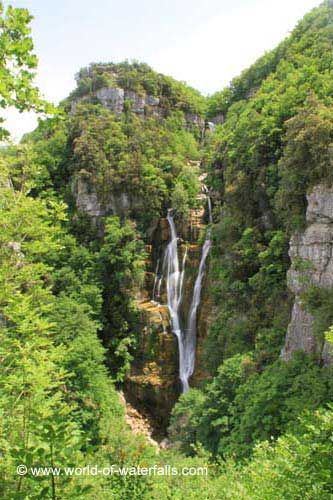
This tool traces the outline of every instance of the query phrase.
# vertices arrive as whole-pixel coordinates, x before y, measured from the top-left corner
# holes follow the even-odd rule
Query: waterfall
[[[208,211],[209,220],[209,224],[212,224],[213,221],[212,216],[212,211],[211,200],[210,196],[207,195]]]
[[[185,250],[182,263],[182,269],[180,279],[180,287],[179,285],[181,297],[182,299],[182,294],[184,278],[185,274],[185,268],[187,256],[188,249],[186,246]],[[179,306],[181,304],[181,300],[180,298],[180,302]]]
[[[194,372],[195,362],[196,339],[197,325],[197,311],[200,304],[202,282],[204,277],[206,260],[211,247],[211,239],[206,239],[204,243],[197,277],[195,282],[192,300],[188,315],[186,329],[184,339],[184,358],[185,364],[183,369],[184,375],[183,392],[186,392],[189,388],[188,380]]]
[[[152,297],[151,301],[155,303],[156,302],[155,297],[156,287],[158,290],[158,286],[160,278],[158,274],[160,259],[158,259],[157,262],[155,273],[155,275],[153,287]]]
[[[192,299],[187,319],[186,329],[184,339],[184,366],[183,370],[184,374],[183,392],[186,392],[189,388],[188,380],[192,375],[194,371],[195,363],[196,337],[197,329],[197,311],[200,303],[202,284],[205,272],[206,261],[211,247],[211,228],[209,227],[206,234],[206,238],[203,246],[199,268],[197,277],[195,282]],[[211,225],[212,221],[212,217],[211,200],[208,194],[208,190],[206,186],[204,186],[207,198],[209,222]]]
[[[184,351],[183,334],[180,323],[179,309],[182,298],[182,288],[185,269],[184,270],[185,259],[183,259],[183,268],[181,273],[179,267],[179,261],[177,247],[178,240],[174,221],[170,211],[168,211],[167,219],[170,227],[171,238],[166,250],[167,278],[166,276],[167,292],[168,306],[171,318],[172,330],[176,336],[178,341],[179,357],[179,366],[180,378],[183,384]]]
[[[200,304],[202,282],[204,277],[206,261],[211,246],[210,231],[210,227],[207,231],[206,238],[202,250],[201,258],[197,277],[195,282],[191,304],[188,315],[185,332],[182,330],[181,325],[179,310],[182,300],[183,287],[187,254],[187,247],[184,253],[181,271],[180,268],[177,247],[178,240],[174,220],[169,209],[167,217],[170,229],[171,235],[170,241],[167,247],[165,256],[167,268],[167,287],[168,307],[170,312],[172,329],[178,340],[179,356],[179,375],[182,385],[182,391],[185,392],[189,389],[189,379],[193,373],[195,364],[197,310]],[[209,218],[209,222],[212,223],[211,206],[211,200],[207,194]]]

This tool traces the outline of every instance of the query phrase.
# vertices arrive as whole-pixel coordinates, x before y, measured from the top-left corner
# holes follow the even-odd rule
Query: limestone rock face
[[[308,200],[307,219],[308,222],[316,222],[325,221],[329,223],[333,223],[333,188],[328,188],[321,185],[317,185],[313,190],[307,197]]]
[[[104,87],[96,91],[96,97],[104,106],[118,114],[123,113],[125,101],[131,101],[131,108],[134,113],[140,114],[144,114],[146,106],[154,108],[159,106],[160,102],[159,98],[149,95],[140,95],[135,92],[116,87]]]
[[[156,115],[163,115],[163,111],[160,105],[160,98],[146,94],[140,95],[133,91],[125,90],[120,87],[102,87],[90,95],[83,96],[72,102],[71,107],[72,114],[75,111],[78,103],[83,102],[88,102],[93,96],[104,106],[118,115],[124,112],[125,102],[130,100],[132,112],[143,115],[146,113]]]
[[[136,407],[141,409],[150,415],[154,423],[156,434],[163,433],[168,423],[170,412],[176,401],[179,393],[178,370],[178,351],[176,338],[171,331],[169,314],[167,306],[153,303],[148,299],[138,300],[137,305],[142,317],[142,326],[138,350],[125,383],[125,391],[127,399]]]
[[[71,113],[75,113],[77,106],[80,102],[90,102],[92,98],[96,99],[104,106],[118,115],[119,115],[125,111],[125,102],[131,102],[131,111],[143,117],[146,116],[150,116],[165,117],[167,113],[163,105],[161,98],[147,94],[139,94],[133,91],[124,89],[120,87],[102,87],[91,94],[80,97],[71,102]],[[188,126],[194,126],[204,130],[205,122],[203,118],[196,114],[192,113],[185,113],[185,120]]]
[[[88,215],[93,218],[100,217],[105,213],[99,198],[96,191],[90,188],[89,184],[85,181],[83,177],[78,176],[73,185],[72,191],[73,191],[75,195],[76,205],[79,211],[84,213]]]
[[[115,87],[116,88],[109,87],[105,87],[96,91],[96,96],[99,101],[106,107],[118,114],[122,113],[123,111],[125,95],[124,89]]]
[[[295,301],[284,347],[281,354],[283,359],[289,360],[293,353],[298,350],[319,355],[325,364],[333,362],[333,352],[331,346],[326,342],[320,342],[313,333],[313,317],[307,312],[302,304],[301,295],[309,285],[313,285],[324,288],[333,288],[333,188],[329,188],[323,185],[317,185],[307,197],[308,204],[306,216],[307,226],[305,230],[294,234],[291,239],[289,253],[292,265],[288,273],[288,286],[295,295]]]
[[[142,209],[142,200],[137,196],[131,196],[125,192],[115,192],[110,189],[105,195],[98,192],[94,183],[84,172],[79,172],[73,180],[72,190],[78,211],[83,213],[95,220],[106,215],[113,215],[124,216],[129,214],[133,210],[138,210]]]

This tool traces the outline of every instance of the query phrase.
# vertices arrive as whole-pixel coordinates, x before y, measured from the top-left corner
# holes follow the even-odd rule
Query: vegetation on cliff
[[[138,95],[141,96],[146,94],[158,98],[164,110],[168,112],[175,110],[179,110],[204,116],[206,102],[204,97],[196,90],[168,76],[156,72],[145,63],[125,61],[121,63],[93,63],[89,67],[81,69],[76,76],[77,87],[70,96],[69,100],[91,95],[99,89],[105,87],[120,88],[125,90],[134,92]]]
[[[0,384],[0,494],[5,498],[99,498],[103,499],[220,498],[268,499],[281,498],[332,498],[332,471],[333,399],[332,369],[321,365],[316,358],[300,353],[287,363],[278,358],[289,319],[291,303],[286,282],[288,240],[292,230],[303,226],[306,191],[317,182],[331,182],[333,76],[332,71],[333,6],[327,1],[303,19],[288,39],[233,81],[230,87],[206,100],[198,92],[139,63],[94,64],[78,73],[77,88],[52,117],[45,120],[17,146],[2,148],[0,160]],[[134,301],[143,279],[147,254],[145,249],[158,220],[172,204],[178,217],[186,220],[190,209],[200,206],[199,159],[210,172],[207,180],[214,197],[213,251],[209,280],[215,315],[206,340],[205,357],[211,379],[181,396],[173,411],[170,428],[171,450],[159,452],[128,430],[116,389],[123,381],[135,355],[141,327]],[[1,10],[2,32],[1,56],[8,61],[8,53],[23,72],[2,68],[7,75],[0,90],[4,105],[14,104],[20,109],[46,110],[31,82],[36,62],[29,33],[29,12],[19,9]],[[209,477],[113,475],[16,475],[16,467],[22,463],[29,467],[134,466],[208,467]],[[158,98],[162,112],[137,114],[129,102],[120,113],[106,107],[95,97],[97,89],[113,87]],[[311,289],[307,300],[318,324],[318,336],[331,324],[331,295]],[[225,121],[203,139],[205,109],[207,120],[223,113]]]
[[[243,457],[250,455],[256,442],[276,437],[294,426],[303,410],[316,408],[332,400],[331,369],[320,366],[320,359],[296,358],[287,364],[278,359],[283,345],[291,311],[291,298],[287,288],[286,273],[289,267],[288,242],[292,231],[302,229],[305,221],[306,194],[317,183],[332,184],[332,114],[332,54],[328,48],[332,43],[333,10],[331,2],[326,2],[306,15],[287,39],[233,81],[229,87],[208,99],[208,111],[210,118],[222,114],[224,119],[207,145],[205,161],[210,167],[209,184],[214,193],[215,213],[213,256],[210,268],[211,292],[214,299],[214,317],[206,342],[204,358],[214,379],[201,390],[196,389],[181,397],[173,412],[170,431],[185,452],[193,453],[193,445],[198,442],[215,455]],[[315,327],[320,338],[331,324],[330,290],[310,290],[304,299],[315,318]]]

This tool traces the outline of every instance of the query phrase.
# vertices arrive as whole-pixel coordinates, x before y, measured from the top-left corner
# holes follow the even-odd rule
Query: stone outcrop
[[[159,98],[151,95],[145,94],[142,95],[130,90],[126,90],[120,87],[103,87],[90,94],[80,97],[72,101],[71,106],[71,111],[73,114],[79,102],[89,101],[93,98],[100,102],[104,106],[118,115],[124,112],[126,102],[130,102],[132,111],[135,113],[143,115],[144,113],[161,116],[164,115]]]
[[[124,112],[125,101],[130,101],[132,111],[139,114],[144,114],[147,107],[154,114],[161,114],[160,99],[157,97],[145,94],[141,95],[129,90],[125,90],[119,87],[104,87],[96,91],[96,98],[106,107],[117,114]]]
[[[137,301],[138,308],[141,313],[142,326],[138,349],[129,374],[125,383],[125,389],[126,397],[133,406],[150,414],[154,424],[156,434],[163,434],[167,424],[170,412],[178,396],[178,356],[177,341],[170,328],[169,312],[167,306],[153,303],[149,300]]]
[[[96,100],[111,111],[118,115],[119,115],[125,111],[126,103],[129,103],[132,111],[138,115],[143,116],[154,116],[163,118],[167,116],[167,111],[163,104],[163,99],[159,97],[147,94],[140,94],[133,91],[124,89],[120,87],[103,87],[91,93],[72,100],[71,105],[71,113],[75,113],[77,106],[80,102],[91,102],[92,100]],[[205,126],[205,120],[199,115],[192,113],[185,113],[185,120],[188,126],[194,126],[203,131]]]
[[[302,350],[310,354],[314,354],[321,358],[324,363],[328,364],[333,362],[333,349],[326,341],[316,338],[313,329],[313,318],[302,303],[302,293],[311,285],[328,289],[333,288],[333,188],[329,188],[323,185],[317,185],[307,197],[306,227],[304,231],[295,233],[291,238],[289,254],[291,261],[291,267],[288,273],[288,286],[295,295],[295,301],[284,347],[281,354],[283,359],[288,360],[295,351]]]
[[[89,180],[89,176],[86,175],[86,173],[81,171],[77,174],[73,180],[72,190],[74,195],[78,211],[84,213],[94,219],[107,215],[118,215],[120,216],[128,214],[131,209],[137,209],[142,207],[138,206],[139,201],[134,199],[124,192],[120,193],[116,193],[111,190],[104,196],[97,192],[95,184]]]
[[[113,88],[104,87],[96,91],[96,96],[100,103],[117,114],[123,113],[125,94],[124,89],[117,87]]]
[[[131,430],[133,434],[143,436],[149,443],[156,447],[160,446],[158,443],[153,437],[154,428],[150,420],[149,415],[144,414],[140,412],[129,403],[126,399],[123,392],[121,391],[117,394],[119,394],[119,399],[125,410],[125,420]]]

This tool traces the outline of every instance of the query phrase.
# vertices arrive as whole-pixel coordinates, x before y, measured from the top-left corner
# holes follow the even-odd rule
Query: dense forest
[[[0,93],[2,109],[14,106],[20,111],[33,110],[40,115],[37,128],[14,145],[1,121],[0,184],[0,496],[5,499],[259,499],[329,499],[333,497],[333,186],[333,3],[328,0],[306,15],[286,39],[214,96],[205,97],[189,86],[157,72],[141,62],[94,63],[77,72],[75,90],[56,108],[43,100],[34,84],[37,62],[30,29],[31,17],[27,10],[0,6]],[[195,291],[184,291],[184,316],[193,312],[198,324],[196,366],[189,374],[190,390],[180,390],[178,361],[171,293],[170,262],[172,242],[183,263],[179,287]],[[112,466],[151,468],[207,468],[208,474],[70,474],[47,472],[52,468],[96,466],[101,469]],[[127,398],[139,413],[148,415],[154,440],[134,431],[129,422]],[[161,316],[163,333],[149,323],[147,313]],[[201,295],[195,296],[199,281]]]

